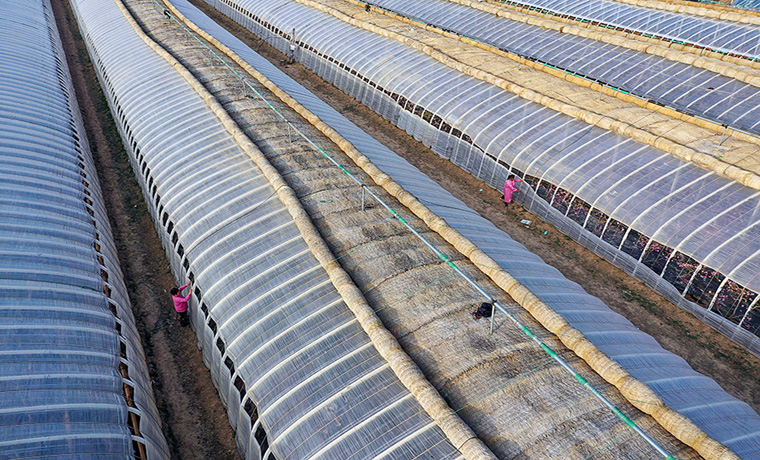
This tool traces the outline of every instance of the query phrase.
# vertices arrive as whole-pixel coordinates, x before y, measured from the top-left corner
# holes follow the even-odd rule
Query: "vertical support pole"
[[[362,186],[362,198],[361,196],[362,204],[362,211],[366,210],[365,209],[365,186]]]
[[[490,330],[489,335],[492,335],[493,333],[495,317],[496,308],[495,305],[496,301],[492,299],[491,303],[492,307],[491,317],[490,326]]]
[[[736,330],[740,329],[741,328],[749,313],[756,308],[757,304],[760,299],[760,295],[758,295],[751,303],[747,308],[742,318],[736,327],[736,328],[731,338],[733,339],[733,338],[736,334]]]
[[[291,130],[291,126],[289,122],[287,122],[288,130],[288,139],[290,143],[292,143]]]
[[[724,125],[724,130],[721,136],[720,140],[718,144],[720,146],[725,139],[725,137],[728,127],[728,125]]]
[[[296,40],[296,30],[294,27],[292,30],[291,38],[289,46],[290,56],[290,64],[296,63],[295,62]]]

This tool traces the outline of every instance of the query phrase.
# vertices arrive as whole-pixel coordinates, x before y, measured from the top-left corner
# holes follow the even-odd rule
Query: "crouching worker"
[[[493,304],[491,303],[484,302],[474,311],[471,314],[476,321],[483,317],[488,318],[492,316],[493,312]]]
[[[179,288],[175,287],[171,289],[172,298],[177,315],[181,326],[185,327],[189,325],[189,320],[187,311],[189,298],[192,294],[192,289],[188,290],[187,296],[182,296],[181,292],[186,288],[191,287],[189,281],[187,284]]]

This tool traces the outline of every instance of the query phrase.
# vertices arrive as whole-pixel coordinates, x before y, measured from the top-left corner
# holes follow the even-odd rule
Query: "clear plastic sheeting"
[[[14,2],[0,2],[0,151],[0,345],[0,457],[18,459],[61,458],[92,459],[169,459],[168,449],[160,427],[149,376],[127,296],[97,178],[51,8],[48,0],[28,0],[21,6]]]
[[[225,405],[241,451],[247,459],[350,458],[420,458],[453,459],[462,457],[377,352],[313,255],[273,188],[203,100],[174,69],[141,40],[112,3],[93,0],[79,0],[75,8],[97,70],[178,282],[193,281],[191,316],[205,360]],[[143,78],[135,78],[135,68]]]
[[[530,8],[541,12],[630,31],[645,35],[651,35],[675,42],[684,43],[724,53],[736,54],[754,59],[760,58],[760,26],[742,24],[697,16],[670,12],[606,0],[498,0],[503,3]]]
[[[425,0],[410,2],[403,0],[373,0],[372,4],[397,13],[519,55],[608,85],[658,104],[756,134],[760,133],[760,89],[717,73],[636,51],[586,38],[563,33],[495,16],[485,12],[442,0]]]
[[[755,10],[760,10],[760,0],[736,0],[731,3],[731,6],[748,9]]]
[[[258,70],[350,141],[375,164],[493,258],[523,284],[580,330],[604,352],[622,365],[635,377],[647,384],[671,407],[690,419],[708,434],[726,445],[743,458],[760,458],[760,417],[749,406],[724,392],[714,381],[696,372],[681,358],[664,350],[653,338],[641,332],[628,321],[530,252],[395,154],[372,138],[211,21],[184,0],[173,0],[174,4],[189,18],[234,50]],[[356,68],[346,55],[356,56],[356,50],[374,59],[374,70],[368,70],[366,75],[396,91],[407,85],[418,91],[421,99],[448,106],[450,111],[489,112],[481,106],[471,106],[460,95],[470,95],[478,104],[501,96],[484,83],[459,77],[443,67],[435,75],[425,74],[435,67],[401,46],[357,31],[315,11],[289,2],[239,2],[251,11],[247,15],[227,5],[226,0],[209,0],[210,4],[281,49],[288,50],[289,39],[278,34],[296,27],[296,35],[309,24],[311,30],[319,31],[326,48],[341,54],[341,61],[331,54],[332,62],[317,56],[323,42],[318,40],[301,43],[318,51],[295,53],[297,57],[341,88],[352,82],[358,97],[399,124],[405,121],[408,132],[431,133],[430,126],[406,113],[397,105],[399,101],[358,82],[366,74],[347,75],[338,66]],[[555,136],[571,135],[564,145],[581,144],[586,149],[598,148],[597,155],[584,162],[597,162],[606,155],[616,158],[632,158],[641,153],[650,154],[650,160],[666,161],[666,155],[605,132],[593,137],[588,126],[579,132],[570,131],[568,118],[562,122],[557,114],[545,118],[553,121],[553,129],[561,131]],[[538,112],[523,101],[513,109],[521,123],[521,131],[538,139],[547,132],[529,130],[530,116]],[[267,29],[258,16],[259,11],[277,11],[285,18],[279,22],[277,15],[267,15]],[[521,184],[529,199],[545,204],[542,199]],[[609,168],[600,165],[601,176],[610,175]],[[362,45],[347,41],[350,37],[360,37]],[[715,175],[702,171],[709,180],[719,180]],[[433,144],[433,149],[441,153],[440,147],[450,143]],[[417,79],[427,82],[427,89],[417,85]],[[528,141],[517,138],[512,143],[526,145]],[[442,95],[460,96],[454,100],[445,99]],[[576,177],[583,186],[592,176],[584,179]],[[723,181],[726,187],[735,187],[729,181]],[[404,76],[393,76],[394,71],[402,72]],[[540,157],[524,163],[539,162]],[[505,179],[506,170],[498,173]],[[402,80],[396,87],[391,82]],[[585,164],[581,157],[576,164]],[[331,33],[337,39],[328,40]],[[434,86],[443,81],[444,87]]]

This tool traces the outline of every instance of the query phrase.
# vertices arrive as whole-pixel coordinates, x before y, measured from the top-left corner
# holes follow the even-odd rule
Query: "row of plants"
[[[714,269],[700,264],[697,260],[683,253],[656,241],[616,220],[566,190],[513,168],[509,171],[522,178],[535,191],[536,195],[551,204],[553,208],[607,243],[637,260],[675,287],[686,299],[717,313],[745,329],[760,336],[760,310],[755,309],[757,293],[732,280],[726,280],[725,275]]]

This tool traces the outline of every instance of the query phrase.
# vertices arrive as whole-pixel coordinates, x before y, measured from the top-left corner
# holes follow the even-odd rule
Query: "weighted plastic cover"
[[[760,26],[750,25],[686,14],[681,14],[607,0],[520,0],[515,2],[511,1],[503,3],[515,3],[539,10],[549,11],[556,15],[568,16],[596,24],[600,23],[605,25],[657,36],[681,43],[685,42],[724,53],[732,53],[754,58],[760,57],[760,43],[757,38],[760,33]]]
[[[423,0],[412,2],[401,0],[374,0],[373,4],[413,19],[442,28],[533,60],[594,80],[667,107],[756,134],[760,133],[760,88],[710,71],[626,48],[499,17],[489,13],[443,0]]]
[[[296,30],[295,58],[459,166],[499,190],[511,172],[526,180],[521,200],[525,206],[589,248],[629,272],[755,353],[760,355],[760,309],[756,309],[760,287],[760,192],[659,150],[522,99],[485,82],[464,75],[396,41],[380,37],[293,2],[240,0],[244,15],[220,0],[214,2],[229,11],[231,16],[288,54],[292,30]]]

